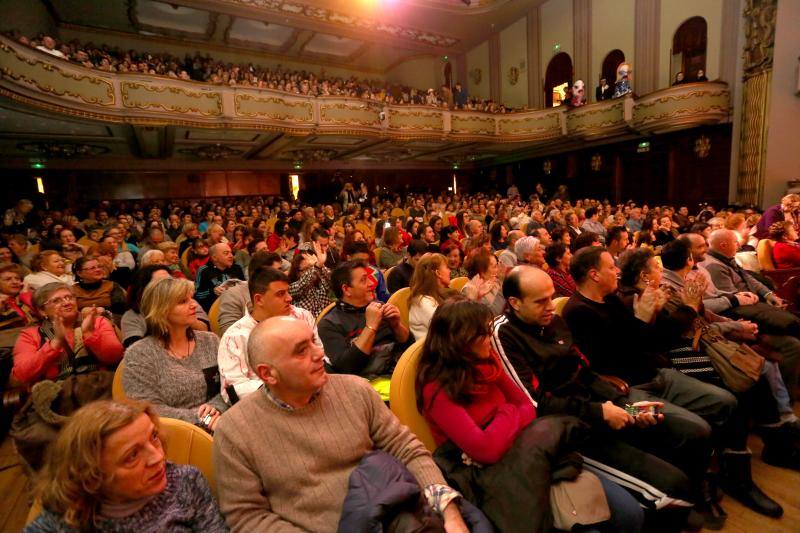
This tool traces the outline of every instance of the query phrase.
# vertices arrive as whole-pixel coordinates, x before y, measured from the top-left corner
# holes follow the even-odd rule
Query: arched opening
[[[671,80],[674,80],[677,72],[683,72],[686,81],[695,81],[699,70],[706,71],[707,29],[707,22],[703,17],[695,16],[684,21],[676,31],[673,37],[671,61]]]
[[[614,49],[607,54],[602,63],[601,78],[605,78],[610,86],[613,86],[616,80],[616,74],[617,68],[621,63],[625,62],[625,55],[620,49]]]
[[[569,87],[572,81],[573,69],[572,61],[568,53],[562,52],[555,55],[550,61],[546,70],[544,92],[545,90],[545,107],[555,107],[561,104],[564,97],[565,90]]]

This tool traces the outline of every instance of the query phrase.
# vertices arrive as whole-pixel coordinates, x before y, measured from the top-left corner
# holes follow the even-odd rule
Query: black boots
[[[758,488],[752,480],[751,469],[751,453],[747,451],[732,451],[728,450],[722,454],[721,475],[721,486],[726,493],[736,499],[749,508],[764,515],[776,518],[782,516],[783,508]]]

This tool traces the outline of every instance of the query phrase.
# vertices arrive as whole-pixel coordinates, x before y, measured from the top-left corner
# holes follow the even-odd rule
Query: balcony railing
[[[502,114],[450,110],[426,106],[398,106],[351,98],[329,97],[310,97],[263,89],[221,86],[169,78],[127,73],[109,73],[66,62],[0,36],[0,95],[34,107],[91,120],[142,125],[178,125],[200,127],[272,130],[294,135],[346,134],[376,136],[400,141],[435,138],[455,141],[535,144],[567,139],[587,141],[624,135],[654,133],[728,121],[730,117],[729,91],[725,82],[709,82],[680,85],[635,98],[631,96],[570,109],[563,107]]]

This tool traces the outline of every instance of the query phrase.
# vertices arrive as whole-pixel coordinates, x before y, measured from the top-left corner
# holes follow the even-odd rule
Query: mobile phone
[[[624,407],[627,413],[635,417],[641,414],[650,414],[656,416],[661,413],[661,408],[657,405],[644,405],[638,406],[629,404]]]
[[[208,427],[210,424],[213,418],[211,414],[207,414],[204,418],[201,419],[201,423],[205,426]]]

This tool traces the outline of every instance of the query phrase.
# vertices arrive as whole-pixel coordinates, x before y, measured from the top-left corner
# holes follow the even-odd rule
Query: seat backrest
[[[116,401],[123,400],[127,398],[123,387],[122,380],[122,376],[124,369],[125,364],[123,359],[119,364],[115,372],[112,383],[112,399]]]
[[[220,305],[220,298],[217,298],[214,302],[209,310],[208,315],[211,329],[217,336],[221,336],[220,331],[219,321]]]
[[[188,272],[189,266],[188,267],[189,262],[189,258],[188,260],[190,249],[191,251],[191,246],[188,246],[182,253],[180,259],[181,264],[184,269]]]
[[[461,277],[457,277],[451,280],[449,287],[454,290],[460,293],[464,286],[469,280],[469,278],[465,276]]]
[[[373,251],[373,253],[375,260],[375,265],[379,267],[380,267],[380,259],[382,251],[380,247],[376,247]]]
[[[774,242],[770,239],[760,239],[757,245],[757,255],[759,264],[762,270],[774,270],[775,268],[772,254]]]
[[[561,316],[563,309],[568,301],[570,297],[558,297],[553,300],[555,307],[555,314]]]
[[[165,445],[167,459],[175,463],[192,465],[198,468],[206,479],[213,493],[216,498],[216,481],[212,459],[213,438],[204,430],[192,424],[181,420],[161,417],[160,422],[161,427],[160,434]]]
[[[399,207],[396,207],[392,209],[391,214],[392,217],[402,217],[406,216],[406,214],[405,210]]]
[[[319,314],[316,318],[316,324],[320,324],[319,323],[323,317],[335,307],[337,301],[333,301],[324,308]]]
[[[408,329],[409,325],[409,309],[410,287],[403,287],[391,295],[387,303],[395,305],[400,311],[401,321]]]
[[[409,428],[426,447],[431,452],[435,451],[436,444],[427,421],[419,412],[417,408],[417,400],[415,387],[418,364],[422,353],[424,339],[416,342],[408,348],[400,358],[391,377],[390,394],[390,408],[400,421]]]

